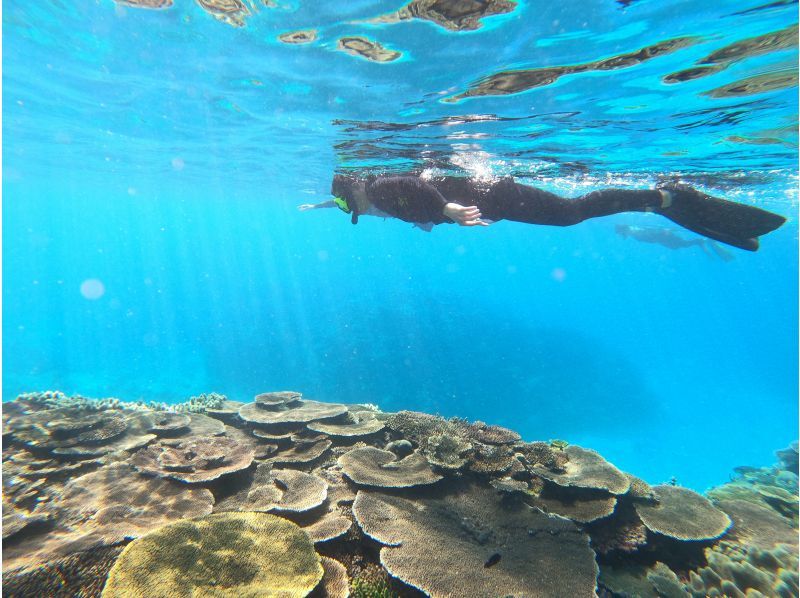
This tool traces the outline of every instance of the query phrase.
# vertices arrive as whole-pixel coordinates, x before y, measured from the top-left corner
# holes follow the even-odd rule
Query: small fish
[[[494,553],[485,561],[484,566],[485,568],[489,568],[495,565],[499,562],[501,558],[501,554],[499,553]]]

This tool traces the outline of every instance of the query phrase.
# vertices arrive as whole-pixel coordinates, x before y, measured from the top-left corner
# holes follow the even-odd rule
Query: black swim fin
[[[756,251],[759,247],[758,237],[774,230],[781,226],[786,220],[783,216],[752,206],[722,199],[707,195],[689,186],[681,184],[668,184],[659,188],[670,192],[672,203],[655,211],[687,229],[723,243],[751,251]]]

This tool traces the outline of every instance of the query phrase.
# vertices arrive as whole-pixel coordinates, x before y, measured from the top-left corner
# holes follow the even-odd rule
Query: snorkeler
[[[663,216],[687,229],[720,242],[755,252],[759,246],[758,237],[777,229],[785,222],[786,218],[759,208],[714,197],[682,184],[668,184],[653,190],[606,189],[592,192],[575,199],[566,199],[553,193],[518,183],[511,176],[492,182],[475,181],[469,178],[454,176],[423,178],[416,176],[370,176],[363,178],[350,175],[334,175],[331,192],[335,199],[317,204],[302,204],[300,210],[336,207],[351,215],[351,222],[355,225],[362,214],[397,218],[429,230],[432,226],[448,222],[455,222],[462,226],[487,226],[496,221],[507,220],[533,224],[569,226],[594,218],[624,212],[652,212]]]
[[[614,231],[623,238],[631,238],[643,243],[656,244],[673,250],[694,247],[698,247],[708,255],[714,255],[727,262],[734,259],[733,255],[711,239],[705,238],[698,238],[686,239],[680,236],[673,231],[665,228],[650,226],[637,226],[621,224],[617,224]]]

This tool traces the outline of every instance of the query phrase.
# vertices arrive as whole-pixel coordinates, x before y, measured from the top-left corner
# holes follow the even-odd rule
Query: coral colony
[[[246,405],[212,393],[178,405],[127,403],[114,399],[90,399],[53,392],[24,394],[3,407],[3,596],[139,597],[144,596],[316,596],[370,598],[402,596],[605,596],[796,596],[798,592],[798,444],[778,452],[779,464],[769,468],[738,467],[733,480],[702,495],[673,484],[653,486],[615,467],[596,452],[563,441],[523,442],[517,433],[501,427],[413,412],[384,413],[369,404],[334,404],[304,399],[299,392],[263,393]]]

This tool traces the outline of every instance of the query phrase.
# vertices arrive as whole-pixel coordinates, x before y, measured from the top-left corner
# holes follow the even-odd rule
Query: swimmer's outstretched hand
[[[455,222],[462,226],[489,226],[489,223],[480,219],[482,215],[477,206],[464,206],[454,203],[447,203],[443,209],[443,214]]]
[[[301,204],[296,208],[300,211],[305,211],[313,209],[315,209],[315,204]]]

